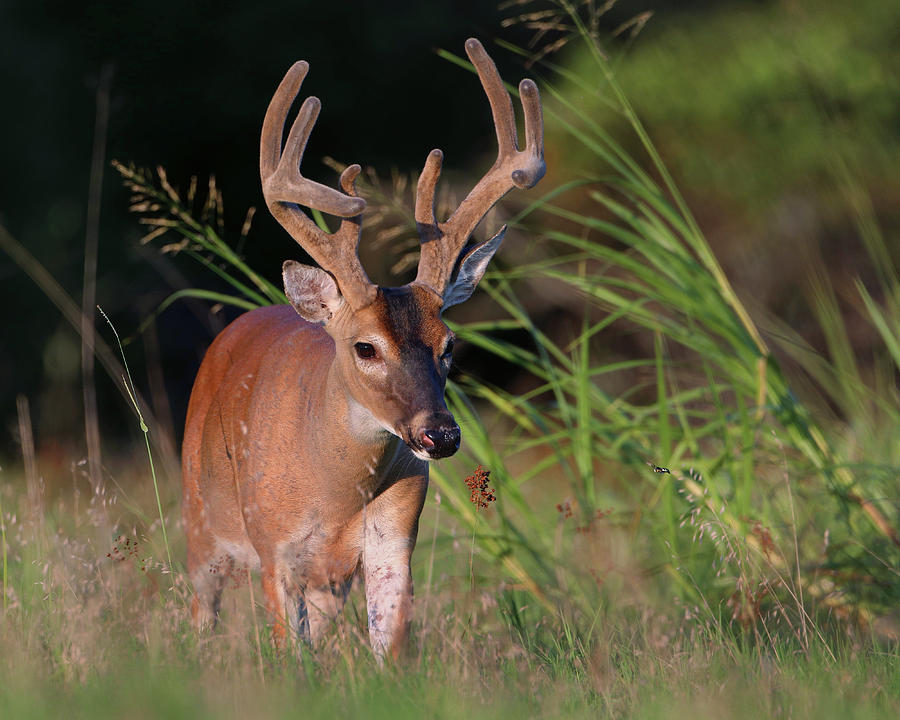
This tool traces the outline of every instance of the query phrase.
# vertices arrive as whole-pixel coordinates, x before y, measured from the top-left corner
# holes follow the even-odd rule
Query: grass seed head
[[[470,501],[479,508],[486,508],[492,502],[496,501],[495,490],[488,487],[490,471],[478,465],[474,473],[465,479],[466,484],[470,491]]]

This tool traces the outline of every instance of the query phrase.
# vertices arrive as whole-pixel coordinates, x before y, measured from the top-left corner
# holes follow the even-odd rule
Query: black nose
[[[424,430],[423,435],[427,440],[422,444],[426,446],[426,450],[431,457],[436,459],[448,457],[454,454],[459,448],[461,436],[460,428],[455,424],[452,425]],[[429,441],[433,446],[428,448]]]

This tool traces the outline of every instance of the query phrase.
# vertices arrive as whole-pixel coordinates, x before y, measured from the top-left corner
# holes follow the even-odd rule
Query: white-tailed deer
[[[315,642],[340,610],[351,581],[360,570],[364,576],[370,638],[377,656],[400,651],[408,632],[412,599],[410,561],[427,487],[428,461],[453,455],[460,443],[460,431],[443,398],[454,338],[440,316],[445,309],[469,298],[501,242],[505,227],[487,241],[465,248],[470,235],[489,209],[513,187],[530,188],[544,175],[542,113],[537,86],[527,78],[518,86],[524,110],[526,148],[519,152],[513,105],[493,62],[478,41],[470,38],[465,47],[489,99],[499,145],[497,160],[446,222],[435,218],[434,197],[442,162],[441,150],[430,152],[417,185],[415,216],[422,246],[416,280],[401,288],[379,287],[369,281],[357,255],[364,201],[354,191],[359,165],[349,166],[340,177],[341,192],[304,178],[298,169],[321,105],[315,97],[305,99],[282,148],[283,125],[309,68],[305,61],[294,64],[281,82],[266,112],[261,135],[260,170],[265,201],[277,220],[322,269],[285,261],[282,275],[290,306],[264,307],[240,316],[215,339],[202,362],[190,399],[183,448],[183,517],[188,545],[188,570],[195,589],[191,614],[198,629],[215,623],[227,575],[239,568],[259,568],[266,606],[277,645],[283,643],[288,626]],[[301,211],[301,205],[343,218],[337,232],[325,234]]]

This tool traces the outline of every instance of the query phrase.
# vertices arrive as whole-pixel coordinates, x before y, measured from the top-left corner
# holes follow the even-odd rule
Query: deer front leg
[[[427,464],[421,462],[421,474],[396,480],[371,502],[363,513],[364,522],[363,567],[370,641],[377,658],[381,660],[387,655],[397,659],[406,645],[412,612],[413,587],[410,568],[410,559],[415,545],[419,518],[427,490]]]
[[[410,558],[414,540],[406,537],[394,537],[375,520],[367,527],[364,560],[364,569],[368,624],[370,639],[374,652],[380,661],[387,654],[396,659],[405,646],[408,635],[412,609],[413,588],[410,567]]]

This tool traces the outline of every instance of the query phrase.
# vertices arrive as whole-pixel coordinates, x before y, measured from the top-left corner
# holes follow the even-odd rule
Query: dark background
[[[225,199],[226,234],[233,238],[249,205],[261,206],[258,173],[258,140],[262,114],[284,71],[297,59],[309,60],[312,70],[302,92],[321,96],[324,107],[303,167],[309,176],[334,184],[335,175],[319,161],[324,154],[388,170],[417,168],[431,148],[440,144],[455,167],[463,167],[491,146],[491,134],[455,130],[470,124],[474,107],[483,132],[487,107],[478,84],[433,52],[439,46],[461,53],[464,38],[474,35],[488,42],[499,30],[500,14],[492,2],[277,2],[251,3],[195,2],[4,2],[0,7],[0,59],[6,110],[1,114],[0,221],[80,303],[87,203],[99,77],[105,66],[112,72],[106,158],[148,167],[164,166],[174,184],[184,189],[190,176],[215,174]],[[16,394],[30,397],[40,444],[80,444],[80,340],[49,301],[16,264],[4,256],[0,258],[0,291],[5,312],[0,347],[0,410],[2,455],[18,454],[14,435]],[[172,263],[136,243],[143,231],[128,210],[128,193],[107,163],[103,180],[97,299],[125,337],[179,284],[215,287],[215,281],[188,261]],[[192,377],[218,322],[199,318],[182,304],[161,315],[157,333],[176,426],[180,426]],[[299,250],[265,211],[257,214],[246,258],[251,265],[276,280],[283,258],[299,256]],[[105,440],[117,439],[127,427],[109,420],[125,417],[117,395],[97,370]],[[140,385],[144,353],[138,342],[127,349]],[[111,342],[107,326],[100,321],[98,331]]]

